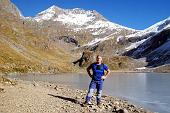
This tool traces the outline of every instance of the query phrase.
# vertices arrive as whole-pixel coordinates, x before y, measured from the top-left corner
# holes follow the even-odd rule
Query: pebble
[[[4,92],[6,91],[2,88],[0,88],[0,92]]]
[[[29,96],[29,98],[25,97],[23,99],[22,103],[16,104],[17,108],[15,107],[13,108],[20,109],[26,109],[25,106],[25,105],[29,107],[30,111],[27,112],[45,113],[49,112],[50,113],[68,113],[86,113],[90,112],[95,113],[93,112],[102,113],[112,113],[110,112],[117,113],[151,113],[153,112],[148,112],[140,107],[139,108],[134,105],[128,104],[128,102],[117,98],[106,96],[102,96],[102,105],[103,105],[100,109],[96,104],[96,100],[95,95],[91,98],[92,105],[88,105],[87,107],[81,107],[82,102],[84,102],[87,92],[81,90],[73,89],[69,89],[68,87],[56,85],[50,85],[50,84],[43,85],[43,83],[39,84],[39,82],[31,82],[31,84],[35,84],[35,86],[32,85],[29,86],[31,87],[26,87],[29,85],[21,85],[17,87],[19,88],[15,90],[17,90],[22,86],[23,88],[24,86],[25,90],[18,91],[20,95],[21,93],[25,94]],[[29,95],[33,95],[37,96],[37,98],[33,98]],[[32,103],[31,101],[35,102],[33,104],[26,105],[30,102]],[[50,90],[50,94],[55,95],[53,96],[48,96]],[[0,92],[1,90],[3,91],[5,89],[1,88],[0,87]],[[36,90],[40,91],[42,93],[38,93]],[[30,89],[31,94],[27,92],[29,92]],[[62,98],[60,98],[56,96],[60,96]],[[47,85],[50,87],[46,87],[46,85]],[[43,90],[46,88],[48,90]],[[38,87],[34,87],[37,86],[40,86]],[[7,91],[5,94],[8,93]],[[38,101],[36,100],[41,99]],[[30,88],[31,88],[32,88],[31,91]],[[1,98],[3,96],[2,94]],[[43,104],[41,103],[42,101],[43,103]],[[34,100],[31,99],[36,99]]]

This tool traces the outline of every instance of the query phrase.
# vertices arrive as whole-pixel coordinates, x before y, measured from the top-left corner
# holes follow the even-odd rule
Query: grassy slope
[[[1,51],[0,58],[0,72],[12,72],[17,71],[21,72],[36,71],[45,72],[49,71],[54,72],[63,72],[74,71],[74,69],[72,66],[71,61],[72,56],[69,54],[64,52],[61,48],[56,45],[48,45],[48,39],[35,32],[34,30],[30,29],[23,25],[22,21],[20,20],[16,17],[2,10],[0,10],[0,39],[0,53]],[[70,64],[71,66],[67,66]]]

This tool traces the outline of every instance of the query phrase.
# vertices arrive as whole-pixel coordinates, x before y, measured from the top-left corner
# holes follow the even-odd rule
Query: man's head
[[[102,64],[102,57],[99,55],[97,55],[96,60],[96,62],[100,64],[101,62]]]

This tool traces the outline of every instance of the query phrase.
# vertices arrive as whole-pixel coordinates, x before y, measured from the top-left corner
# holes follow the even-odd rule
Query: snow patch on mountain
[[[86,24],[90,21],[92,21],[96,18],[94,17],[92,17],[85,14],[74,14],[70,12],[71,13],[66,14],[62,14],[58,16],[59,17],[53,20],[56,21],[60,21],[64,23],[65,24],[77,25],[81,26]]]
[[[82,47],[95,46],[97,44],[110,39],[114,38],[113,35],[113,34],[110,35],[104,38],[96,38],[88,43],[82,46]]]
[[[46,13],[48,14],[44,14],[41,18],[35,18],[36,21],[39,22],[43,20],[49,20],[55,15],[52,13]]]
[[[128,51],[132,49],[136,48],[141,44],[147,40],[148,39],[143,39],[143,40],[133,43],[129,46],[124,49],[127,51]]]
[[[135,30],[130,28],[129,28],[121,26],[121,25],[116,24],[109,21],[106,21],[101,20],[97,21],[93,24],[86,27],[86,29],[93,28],[97,28],[95,29],[100,28],[105,28],[116,29],[119,28],[117,29],[121,28],[124,28],[132,30]]]
[[[100,20],[98,21],[97,21],[93,24],[86,27],[86,29],[93,28],[101,28],[106,27],[115,28],[119,27],[119,26],[108,21],[104,21]]]

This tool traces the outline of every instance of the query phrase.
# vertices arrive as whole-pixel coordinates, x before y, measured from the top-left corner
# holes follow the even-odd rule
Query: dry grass
[[[48,38],[39,34],[35,31],[29,27],[23,25],[22,20],[21,20],[16,17],[1,10],[0,19],[0,53],[1,51],[0,58],[0,72],[23,72],[23,73],[35,71],[42,72],[71,72],[75,70],[72,64],[71,65],[71,60],[72,56],[64,51],[61,47],[59,47],[56,45],[51,44],[48,42]]]

